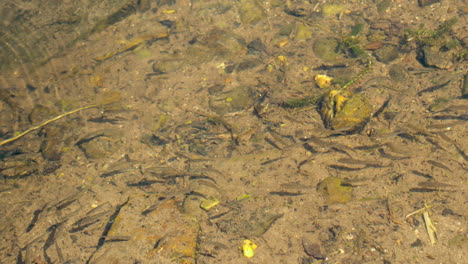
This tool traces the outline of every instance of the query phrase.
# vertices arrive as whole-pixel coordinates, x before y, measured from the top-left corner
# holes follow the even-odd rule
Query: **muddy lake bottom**
[[[331,264],[466,263],[468,249],[467,150],[468,82],[467,67],[467,8],[463,1],[450,0],[302,1],[212,0],[102,1],[98,4],[50,3],[35,0],[1,3],[0,14],[5,14],[0,28],[0,124],[0,263],[199,263],[266,263]]]

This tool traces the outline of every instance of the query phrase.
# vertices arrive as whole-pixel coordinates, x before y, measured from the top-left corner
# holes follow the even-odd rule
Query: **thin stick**
[[[30,128],[27,130],[18,135],[4,141],[0,142],[0,146],[2,146],[9,143],[14,141],[22,137],[31,132],[39,129],[47,125],[64,117],[86,109],[95,108],[101,106],[96,104],[97,105],[91,105],[79,108],[65,113],[46,121],[41,124],[34,127]]]
[[[427,211],[423,213],[423,218],[425,223],[426,231],[428,234],[431,244],[433,245],[436,243],[437,239],[437,230],[433,222],[430,217],[428,212]]]
[[[417,210],[405,216],[407,217],[404,218],[408,218],[416,214],[418,214],[424,212],[426,210],[431,208],[433,206],[429,205],[425,205],[425,207]]]

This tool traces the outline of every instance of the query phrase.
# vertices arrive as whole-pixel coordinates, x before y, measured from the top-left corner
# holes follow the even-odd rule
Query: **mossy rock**
[[[343,108],[338,112],[336,114],[331,123],[333,129],[338,131],[349,132],[353,133],[362,130],[369,120],[371,116],[372,112],[372,108],[367,98],[360,94],[355,94],[348,99],[344,104]]]
[[[329,37],[324,37],[326,38],[321,38],[315,41],[313,48],[314,54],[321,59],[327,62],[333,63],[336,62],[342,58],[342,55],[340,51],[340,42],[337,38]]]

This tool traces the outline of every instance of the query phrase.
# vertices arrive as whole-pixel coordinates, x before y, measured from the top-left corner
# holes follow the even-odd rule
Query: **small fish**
[[[58,211],[63,209],[77,200],[82,196],[83,196],[84,192],[81,191],[77,193],[70,196],[66,198],[54,205]]]
[[[189,178],[189,180],[208,180],[216,184],[216,180],[215,180],[211,177],[204,175],[191,175]]]
[[[110,177],[112,176],[123,173],[128,172],[134,170],[132,169],[121,169],[119,170],[115,170],[104,173],[99,176],[102,178]]]
[[[149,180],[145,179],[135,183],[127,183],[127,186],[130,187],[137,187],[150,186],[157,183],[166,183],[166,181],[160,180]]]
[[[44,210],[47,206],[48,205],[47,202],[44,206],[39,209],[35,210],[33,214],[34,214],[33,218],[28,226],[26,230],[27,233],[31,231],[34,227],[36,223],[39,218],[39,216]]]
[[[456,186],[449,184],[447,184],[439,182],[432,180],[427,180],[429,181],[420,182],[419,181],[418,186],[426,188],[455,188]]]
[[[459,120],[468,121],[468,115],[464,114],[466,115],[458,115],[460,116],[452,115],[443,115],[433,116],[432,118],[436,120]]]
[[[382,157],[394,160],[398,160],[407,159],[411,157],[399,157],[385,153],[384,149],[380,148],[378,150],[380,154]]]
[[[115,221],[121,210],[130,200],[130,198],[127,198],[127,199],[125,202],[118,206],[116,208],[112,215],[110,216],[105,227],[96,247],[96,250],[100,248],[104,245],[106,238],[112,227]]]
[[[449,171],[452,172],[452,170],[448,167],[443,164],[432,160],[428,160],[427,162],[432,165],[438,167]]]
[[[337,160],[342,163],[350,164],[365,165],[369,167],[384,167],[380,164],[375,162],[364,160],[359,160],[351,158],[341,158]]]
[[[448,190],[443,190],[431,188],[410,188],[409,191],[412,192],[424,193],[431,192],[435,192],[446,191]]]
[[[328,165],[328,167],[333,169],[345,171],[357,171],[367,168],[365,167],[358,168],[354,168],[338,165]]]
[[[278,145],[272,140],[267,137],[265,137],[264,140],[275,148],[279,150],[283,150],[283,148],[282,148]]]
[[[85,217],[79,220],[72,224],[72,229],[68,232],[72,233],[75,233],[84,229],[100,221],[102,216],[103,216],[109,213],[111,211],[106,211]]]
[[[427,174],[414,170],[412,170],[412,173],[418,176],[424,177],[425,178],[432,179],[435,178],[431,175]]]
[[[433,92],[439,89],[443,88],[448,85],[451,81],[450,79],[449,81],[448,81],[444,83],[433,86],[425,89],[418,92],[417,95],[420,96],[425,93],[432,92]]]
[[[305,193],[298,192],[294,192],[278,191],[272,191],[274,192],[269,192],[270,195],[285,196],[291,196],[289,197],[304,195]]]

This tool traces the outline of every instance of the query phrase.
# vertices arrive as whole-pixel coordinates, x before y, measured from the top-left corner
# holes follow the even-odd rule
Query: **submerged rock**
[[[445,52],[441,51],[439,47],[433,46],[424,46],[424,48],[423,46],[419,52],[418,57],[418,58],[424,66],[429,67],[433,67],[441,69],[448,69],[453,67],[453,63],[451,61],[451,55],[449,52]]]
[[[121,132],[117,130],[106,129],[91,133],[77,143],[78,147],[83,151],[87,158],[92,159],[97,159],[102,158],[109,157],[115,154],[120,149],[121,145],[121,140],[120,140],[122,136]]]
[[[160,75],[170,73],[181,69],[186,63],[185,59],[179,58],[170,58],[166,59],[163,59],[153,63],[152,68],[153,72],[157,75]]]
[[[339,45],[340,47],[340,42],[338,39],[330,37],[324,37],[326,38],[321,38],[315,41],[313,48],[314,54],[321,59],[327,62],[329,62],[333,63],[340,59],[343,56],[340,52]]]
[[[344,184],[344,180],[340,178],[336,177],[328,177],[323,180],[317,185],[317,191],[325,197],[327,205],[339,203],[346,203],[351,201],[353,193],[352,187],[346,186],[342,184]]]
[[[253,90],[246,86],[239,86],[230,91],[219,93],[210,98],[209,103],[211,109],[219,115],[223,115],[227,113],[230,113],[239,111],[244,110],[250,107],[254,104],[254,95]]]
[[[260,1],[256,0],[241,0],[238,5],[238,10],[241,22],[244,24],[254,25],[264,18],[266,17],[266,15],[265,11],[262,6]]]
[[[399,57],[399,52],[397,47],[393,45],[386,45],[381,48],[377,50],[375,54],[378,60],[384,63],[389,63]]]
[[[0,137],[3,137],[5,135],[12,133],[12,132],[16,118],[16,112],[14,108],[14,104],[9,99],[11,95],[10,95],[8,91],[4,90],[0,90]]]
[[[23,178],[35,173],[39,171],[39,165],[36,161],[36,156],[29,154],[20,154],[22,155],[17,155],[4,158],[0,160],[0,176],[6,179]]]
[[[331,123],[332,128],[335,130],[345,132],[357,132],[363,129],[369,120],[371,116],[372,111],[371,106],[367,98],[360,94],[355,94],[348,99],[344,104],[343,108],[337,112]]]
[[[236,58],[245,55],[247,52],[247,48],[244,40],[240,37],[230,32],[218,29],[214,29],[204,36],[199,39],[194,40],[194,42],[188,49],[186,53],[186,58],[187,62],[193,65],[199,65],[197,64],[208,62],[215,59],[220,60],[227,60]]]
[[[372,108],[367,98],[360,94],[350,94],[343,91],[333,90],[326,96],[325,96],[321,104],[320,113],[326,127],[339,132],[354,133],[361,131],[370,119],[372,112]]]

